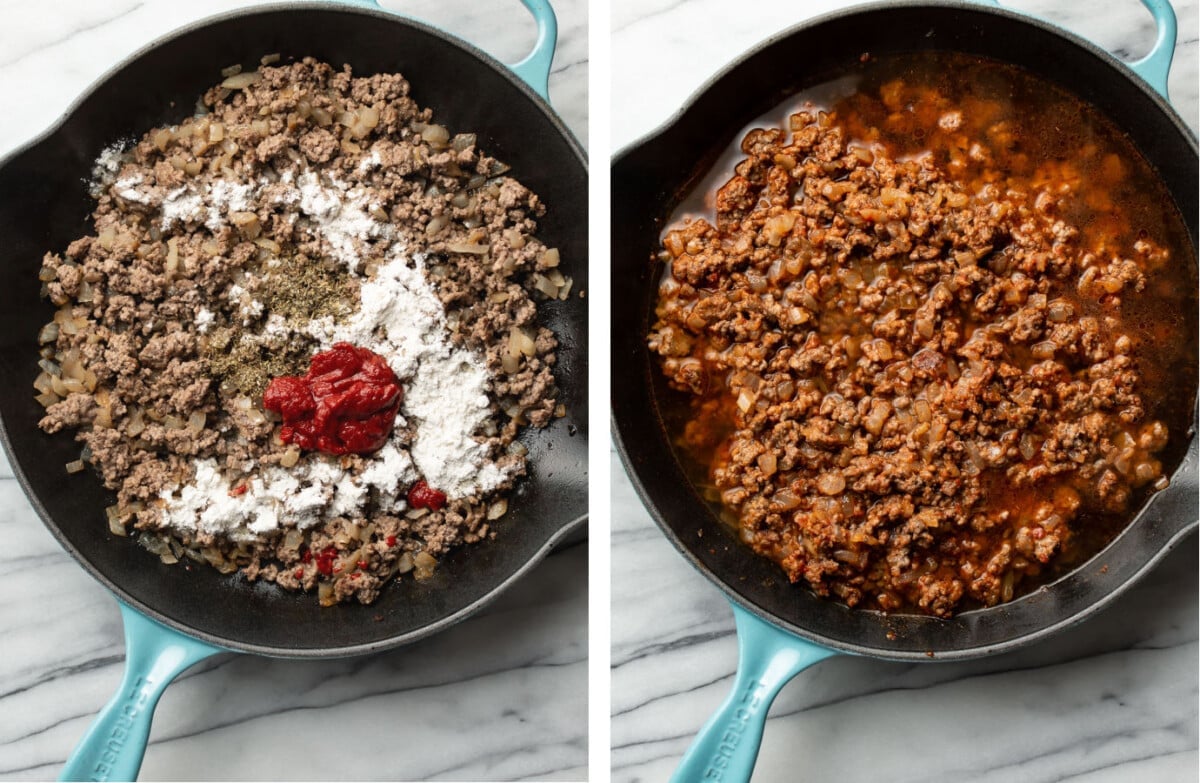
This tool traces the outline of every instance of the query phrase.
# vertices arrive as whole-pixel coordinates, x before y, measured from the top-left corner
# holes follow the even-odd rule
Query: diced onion
[[[426,552],[422,551],[417,553],[414,557],[414,561],[415,571],[414,576],[419,580],[431,578],[438,561]]]
[[[532,279],[535,287],[549,298],[557,298],[559,289],[550,279],[540,274],[534,274]]]
[[[250,86],[259,80],[261,76],[257,70],[243,73],[240,72],[230,76],[223,81],[220,86],[224,88],[232,90],[237,89],[244,89]]]
[[[487,254],[490,249],[489,245],[470,243],[452,242],[446,244],[446,248],[449,252],[466,254],[481,255]]]
[[[822,474],[817,480],[817,488],[822,494],[829,495],[834,495],[842,492],[846,485],[845,479],[841,472],[837,471],[832,471]]]
[[[123,537],[127,536],[127,529],[121,520],[121,516],[117,505],[112,505],[105,508],[109,529],[115,535]]]
[[[445,147],[450,138],[449,133],[446,128],[438,125],[428,125],[421,132],[421,138],[435,148],[440,148]]]
[[[777,470],[777,459],[775,454],[771,452],[767,452],[757,457],[757,463],[759,468],[765,476],[773,476]]]
[[[532,357],[534,355],[536,347],[534,340],[522,329],[518,327],[515,327],[510,330],[509,343],[509,354],[515,357],[521,354]]]
[[[136,437],[142,433],[145,429],[144,415],[142,409],[134,409],[130,416],[125,428],[126,434],[132,437]]]
[[[113,425],[111,413],[111,408],[107,406],[100,406],[97,410],[92,422],[94,427],[98,429],[110,429]]]

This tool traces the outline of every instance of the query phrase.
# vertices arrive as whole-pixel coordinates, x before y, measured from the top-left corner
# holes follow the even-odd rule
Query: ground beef
[[[478,150],[473,133],[452,135],[409,97],[409,83],[397,73],[359,77],[311,59],[240,75],[203,95],[203,112],[175,126],[150,130],[127,152],[117,175],[96,185],[95,232],[44,258],[43,292],[59,310],[42,334],[44,371],[36,383],[47,412],[40,426],[49,433],[72,429],[117,502],[108,512],[114,532],[135,526],[147,547],[170,563],[185,557],[290,589],[317,590],[323,603],[374,600],[388,579],[411,572],[423,578],[450,548],[491,536],[487,520],[504,514],[504,493],[525,470],[523,451],[512,446],[522,425],[544,426],[564,412],[556,401],[554,335],[537,323],[537,301],[568,296],[571,283],[556,270],[559,255],[533,236],[545,207],[534,193],[504,174],[508,167]],[[229,475],[251,478],[260,466],[295,464],[295,453],[279,439],[278,418],[260,407],[266,376],[246,374],[247,366],[267,367],[269,376],[303,374],[315,347],[305,341],[271,342],[259,329],[272,310],[291,317],[338,316],[337,301],[357,296],[357,288],[338,279],[329,241],[278,208],[285,181],[303,169],[325,172],[372,194],[371,216],[391,224],[410,252],[426,254],[429,280],[444,303],[455,341],[483,358],[493,378],[494,421],[478,435],[511,478],[493,493],[456,499],[440,510],[413,509],[401,520],[371,505],[308,530],[283,529],[250,543],[162,527],[159,493],[189,480],[194,458],[215,458]],[[255,203],[240,205],[217,222],[184,216],[169,224],[161,205],[178,187],[264,181]],[[266,283],[275,267],[329,293],[276,301]],[[378,249],[354,239],[362,267],[378,262]],[[362,459],[345,457],[352,470],[362,469]],[[412,434],[400,431],[394,437],[411,443]]]
[[[1134,493],[1168,482],[1158,457],[1172,433],[1147,411],[1152,381],[1162,398],[1173,366],[1194,366],[1194,336],[1162,328],[1192,316],[1163,273],[1169,238],[1131,220],[1134,210],[1097,213],[1095,189],[1115,188],[1127,171],[1101,143],[1059,158],[1033,144],[1016,145],[1044,116],[1018,128],[1005,104],[942,88],[935,72],[926,80],[885,80],[821,113],[814,108],[791,115],[785,128],[757,128],[744,136],[734,175],[712,195],[715,218],[686,221],[666,233],[660,259],[668,263],[649,341],[672,385],[693,397],[682,443],[709,470],[703,481],[746,543],[779,563],[791,579],[852,605],[947,616],[964,606],[995,605],[1099,546],[1086,527],[1105,514],[1126,520]],[[1150,282],[1174,312],[1147,318]],[[1080,169],[1097,165],[1110,171],[1087,188]]]

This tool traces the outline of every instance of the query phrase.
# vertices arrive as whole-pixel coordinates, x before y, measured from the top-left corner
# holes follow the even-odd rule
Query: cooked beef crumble
[[[1189,369],[1183,397],[1194,390],[1194,300],[1168,274],[1170,238],[1111,197],[1136,182],[1127,169],[1144,164],[1129,147],[1099,139],[1059,156],[1028,136],[1055,111],[1052,100],[1023,120],[1004,102],[943,85],[929,74],[922,78],[880,80],[825,112],[813,108],[790,115],[786,128],[756,128],[744,136],[735,173],[715,194],[715,221],[696,218],[666,232],[660,259],[668,264],[649,341],[671,383],[693,400],[682,446],[708,467],[712,491],[751,548],[779,563],[790,578],[855,606],[949,615],[963,607],[996,604],[1098,546],[1086,528],[1102,517],[1126,519],[1139,493],[1167,486],[1159,456],[1172,436],[1151,393],[1166,397],[1173,361]],[[961,85],[997,83],[996,66],[955,62]],[[1074,101],[1076,121],[1092,122]]]
[[[203,112],[175,127],[151,129],[124,155],[118,172],[98,184],[94,232],[43,260],[44,294],[60,309],[41,335],[44,371],[35,384],[48,411],[40,426],[49,433],[72,429],[117,503],[107,511],[114,533],[137,528],[145,545],[169,563],[184,557],[293,589],[318,589],[322,603],[374,600],[387,579],[411,571],[424,576],[449,548],[493,535],[489,524],[505,512],[504,494],[525,470],[524,450],[515,440],[522,425],[545,426],[563,410],[556,402],[554,334],[537,323],[537,299],[568,296],[571,282],[557,271],[558,254],[533,236],[544,207],[538,196],[504,173],[508,168],[479,150],[473,133],[452,134],[409,97],[409,85],[398,73],[359,77],[308,58],[301,62],[234,74],[202,96]],[[451,499],[444,508],[385,512],[371,496],[363,507],[302,530],[284,524],[254,540],[236,540],[201,530],[164,529],[162,492],[190,481],[195,459],[213,458],[227,475],[249,481],[265,466],[293,467],[309,458],[279,439],[278,417],[261,409],[262,391],[273,376],[303,374],[317,346],[302,334],[272,334],[267,320],[273,314],[297,323],[320,317],[344,318],[355,310],[359,287],[385,261],[386,242],[355,236],[330,239],[288,207],[298,198],[285,187],[306,172],[334,178],[369,202],[369,218],[388,227],[409,254],[422,254],[428,279],[445,308],[451,343],[479,355],[490,377],[493,418],[478,436],[508,477],[494,490]],[[193,192],[219,193],[220,215],[186,203]],[[359,476],[371,457],[345,456],[340,468]],[[414,433],[400,428],[392,438],[410,444]],[[345,272],[347,252],[357,275]],[[254,182],[253,195],[235,189]]]

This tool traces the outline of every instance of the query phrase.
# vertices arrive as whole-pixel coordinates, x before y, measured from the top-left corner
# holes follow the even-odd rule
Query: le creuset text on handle
[[[742,783],[749,781],[755,765],[769,708],[781,688],[801,671],[837,653],[806,641],[782,630],[734,604],[739,651],[739,660],[733,688],[723,704],[701,730],[687,751],[671,779],[672,783]]]
[[[225,651],[168,628],[121,603],[120,608],[125,627],[126,656],[123,680],[115,695],[101,711],[66,763],[58,779],[73,781],[131,781],[136,779],[144,756],[155,708],[163,691],[184,670],[204,659]]]

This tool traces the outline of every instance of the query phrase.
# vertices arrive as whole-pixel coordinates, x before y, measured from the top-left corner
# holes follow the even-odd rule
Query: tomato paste
[[[402,389],[384,358],[373,352],[347,343],[337,343],[329,350],[313,355],[308,373],[303,376],[284,376],[272,379],[263,396],[263,408],[279,413],[283,418],[280,436],[284,442],[295,444],[306,450],[315,450],[336,455],[351,453],[364,454],[374,452],[384,445],[390,436],[402,398]]]
[[[425,480],[418,480],[409,491],[407,497],[408,504],[414,508],[428,508],[434,511],[440,510],[445,504],[447,500],[446,494],[429,486]]]

